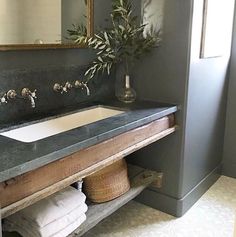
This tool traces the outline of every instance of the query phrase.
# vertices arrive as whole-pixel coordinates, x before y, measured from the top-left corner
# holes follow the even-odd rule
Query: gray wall
[[[201,42],[202,24],[203,0],[194,0],[194,8],[192,32],[192,42],[191,51],[190,72],[188,86],[188,95],[186,121],[185,143],[184,147],[183,160],[184,165],[183,170],[183,185],[181,189],[181,192],[183,196],[185,195],[203,179],[218,166],[221,164],[223,148],[224,125],[225,119],[226,96],[227,82],[227,75],[231,44],[231,34],[224,36],[227,46],[223,53],[222,57],[200,59],[199,56]],[[227,12],[222,9],[222,15],[227,14],[228,16],[233,15],[233,8],[231,12]],[[232,17],[224,23],[232,28]]]
[[[235,15],[234,26],[233,37],[233,43],[231,57],[230,69],[229,84],[228,94],[227,111],[226,121],[225,136],[224,150],[223,161],[223,174],[229,176],[236,178],[236,144],[235,146],[236,138],[236,123],[235,125],[236,119],[236,73],[236,20],[236,12]]]
[[[137,91],[138,96],[143,99],[149,99],[171,103],[175,103],[181,106],[180,110],[177,114],[177,122],[181,128],[178,132],[152,145],[133,155],[132,159],[137,164],[152,169],[163,171],[165,175],[163,182],[163,188],[158,191],[168,196],[179,198],[179,181],[181,174],[181,158],[182,142],[184,130],[184,121],[185,113],[184,109],[186,104],[186,85],[188,73],[189,50],[190,44],[189,40],[191,24],[191,11],[192,5],[191,1],[181,0],[174,1],[170,0],[166,0],[165,3],[163,33],[161,47],[155,50],[138,64],[132,77],[134,85]]]
[[[203,4],[202,0],[189,1],[185,0],[179,0],[175,1],[165,0],[164,32],[162,46],[158,49],[148,58],[142,61],[136,69],[137,71],[134,75],[135,81],[134,83],[140,97],[143,98],[175,103],[180,104],[180,110],[177,114],[177,124],[181,127],[175,134],[164,139],[136,153],[130,157],[130,161],[148,168],[164,172],[163,187],[158,190],[151,188],[140,196],[138,200],[169,213],[180,216],[212,185],[219,176],[218,169],[221,163],[223,146],[224,123],[226,100],[227,73],[229,57],[228,52],[225,57],[204,59],[199,59],[200,51],[201,29],[202,22]]]

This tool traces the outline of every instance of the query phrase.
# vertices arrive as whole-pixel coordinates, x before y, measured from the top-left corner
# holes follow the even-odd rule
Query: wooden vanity
[[[41,167],[8,180],[0,183],[1,218],[4,218],[52,194],[91,174],[132,153],[176,131],[174,114],[171,114],[134,129],[130,130],[112,138],[78,151],[70,155]],[[79,229],[75,231],[76,236],[80,236],[95,225],[104,218],[135,197],[145,188],[158,178],[158,175],[155,171],[145,177],[146,170],[136,168],[136,172],[131,175],[134,180],[131,180],[132,187],[130,191],[122,197],[109,203],[92,206],[87,213],[88,219]],[[102,207],[108,211],[96,217],[95,213],[99,213],[96,208],[100,208],[99,205],[108,205]]]

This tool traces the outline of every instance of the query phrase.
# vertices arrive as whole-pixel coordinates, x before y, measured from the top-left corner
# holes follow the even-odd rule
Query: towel
[[[64,230],[57,233],[50,237],[66,237],[78,228],[86,219],[86,215],[85,214],[81,216],[80,219],[79,219],[71,224],[72,225],[68,225]]]
[[[82,204],[85,203],[86,197],[83,193],[77,190],[72,187],[68,187],[63,190],[48,197],[20,211],[18,215],[21,215],[22,219],[24,219],[32,223],[32,225],[36,225],[39,227],[43,227],[50,223],[59,219],[78,207]]]
[[[20,212],[6,218],[5,222],[6,224],[4,228],[7,231],[16,231],[20,233],[20,229],[23,229],[30,230],[31,235],[35,237],[49,237],[56,233],[56,232],[61,231],[84,215],[88,208],[86,204],[82,204],[79,208],[73,210],[63,217],[60,218],[48,224],[43,227],[40,227],[36,225],[22,217]]]
[[[86,219],[86,215],[84,214],[82,214],[78,219],[65,227],[65,228],[50,235],[46,235],[46,236],[51,237],[66,237],[79,227]],[[4,224],[4,230],[7,231],[13,231],[17,232],[24,237],[36,237],[35,233],[32,232],[30,228],[27,228],[27,226],[12,225],[12,223],[9,223],[7,219]]]

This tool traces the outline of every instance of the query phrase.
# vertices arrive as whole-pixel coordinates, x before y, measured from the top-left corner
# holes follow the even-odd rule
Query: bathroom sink
[[[32,142],[70,130],[76,128],[107,118],[123,113],[125,111],[114,109],[99,106],[95,107],[89,108],[88,109],[71,114],[59,117],[45,121],[22,127],[5,132],[1,133],[0,135],[17,140],[23,142],[27,143]]]

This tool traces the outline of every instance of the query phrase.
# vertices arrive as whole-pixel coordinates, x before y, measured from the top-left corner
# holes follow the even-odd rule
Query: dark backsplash
[[[11,89],[15,89],[19,96],[22,88],[27,87],[31,90],[37,89],[36,109],[31,108],[30,101],[18,98],[5,104],[0,105],[0,128],[2,128],[24,121],[30,120],[35,117],[43,116],[45,117],[53,111],[60,111],[60,109],[67,107],[71,107],[88,102],[111,99],[114,97],[114,76],[109,77],[105,76],[99,77],[89,82],[89,86],[91,93],[90,97],[86,95],[85,90],[77,89],[73,89],[67,93],[63,94],[57,93],[53,91],[53,84],[58,83],[63,85],[68,81],[73,84],[77,80],[82,80],[85,67],[83,66],[69,66],[61,67],[63,66],[55,67],[51,66],[46,68],[21,70],[23,69],[0,71],[0,81],[1,85],[0,89],[0,93],[6,92]]]

